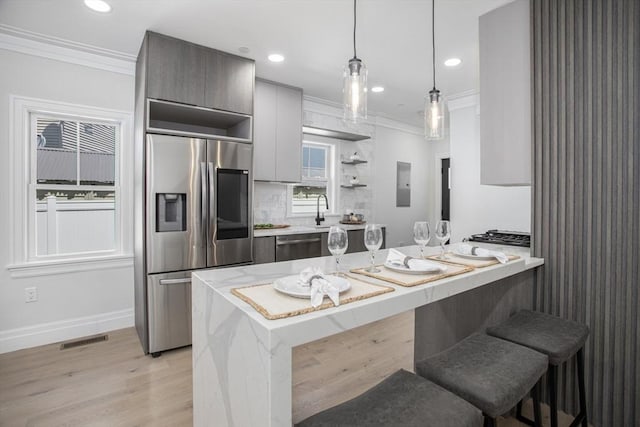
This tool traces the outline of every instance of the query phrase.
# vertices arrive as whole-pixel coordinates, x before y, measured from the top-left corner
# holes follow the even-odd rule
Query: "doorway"
[[[450,182],[451,173],[450,164],[450,158],[441,158],[441,192],[440,190],[441,197],[441,204],[440,220],[450,220],[450,191],[451,187]]]

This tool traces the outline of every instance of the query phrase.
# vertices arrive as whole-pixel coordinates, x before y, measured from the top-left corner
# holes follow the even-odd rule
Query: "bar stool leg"
[[[554,365],[550,365],[549,367],[547,376],[549,393],[550,415],[551,427],[558,427],[557,402],[557,373],[558,367]]]
[[[576,355],[578,379],[578,384],[580,411],[571,424],[570,427],[576,427],[581,424],[584,427],[588,427],[586,401],[584,369],[584,357],[583,348],[581,348]]]
[[[540,400],[540,379],[534,387],[532,394],[533,399],[534,421],[534,425],[537,427],[543,427],[542,420]]]
[[[531,426],[535,426],[535,422],[528,418],[522,415],[522,404],[522,400],[518,402],[516,409],[516,419],[522,423]],[[534,391],[531,392],[532,398],[533,398]]]
[[[495,419],[489,416],[485,415],[484,418],[484,427],[497,427],[497,424]]]
[[[579,390],[580,408],[580,412],[582,416],[582,427],[588,427],[587,415],[586,398],[585,387],[584,364],[584,357],[583,348],[581,348],[577,354],[578,383]]]

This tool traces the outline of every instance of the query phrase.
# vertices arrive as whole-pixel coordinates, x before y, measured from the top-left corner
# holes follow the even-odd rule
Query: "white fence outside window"
[[[48,196],[43,200],[36,202],[37,255],[49,255],[112,250],[115,244],[115,202],[111,200],[75,200],[59,199],[54,196]]]

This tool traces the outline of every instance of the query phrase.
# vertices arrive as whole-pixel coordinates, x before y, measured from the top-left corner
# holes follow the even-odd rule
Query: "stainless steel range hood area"
[[[163,351],[191,344],[191,272],[196,269],[252,262],[252,227],[253,99],[255,79],[255,64],[251,60],[147,31],[136,63],[135,124],[135,308],[136,328],[145,352],[156,357]]]

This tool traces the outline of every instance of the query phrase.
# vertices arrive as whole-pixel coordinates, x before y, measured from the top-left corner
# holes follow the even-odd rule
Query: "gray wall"
[[[586,323],[592,331],[586,346],[587,390],[590,420],[596,426],[640,426],[639,306],[640,216],[640,4],[637,0],[532,0],[533,9],[534,89],[534,184],[533,188],[534,222],[533,226],[534,254],[545,258],[544,273],[538,275],[535,299],[537,309]],[[560,376],[560,407],[575,414],[576,404],[572,371],[564,370]]]

